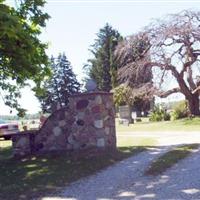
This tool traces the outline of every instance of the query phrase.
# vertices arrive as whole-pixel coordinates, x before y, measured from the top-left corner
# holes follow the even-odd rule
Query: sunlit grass
[[[137,137],[131,136],[133,137],[118,136],[117,145],[118,147],[129,146],[155,146],[159,143],[158,142],[156,139],[148,137]]]
[[[200,131],[200,118],[198,117],[194,117],[196,118],[190,118],[182,119],[174,121],[153,122],[148,122],[147,118],[142,121],[144,122],[138,122],[134,124],[131,124],[128,126],[123,125],[119,124],[118,119],[116,119],[116,128],[117,132],[129,132],[150,131],[187,131],[185,132],[192,131]]]

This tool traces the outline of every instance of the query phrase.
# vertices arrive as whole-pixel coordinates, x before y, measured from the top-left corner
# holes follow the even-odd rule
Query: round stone
[[[97,104],[102,104],[102,99],[100,95],[98,95],[97,97],[96,95],[95,102]]]
[[[92,108],[92,112],[94,113],[98,113],[102,111],[102,106],[98,105],[93,107]]]
[[[61,122],[60,120],[58,124],[60,128],[61,127],[62,127],[66,125],[66,121],[65,120],[61,120]]]
[[[25,137],[21,137],[23,138],[20,138],[16,145],[18,147],[27,145],[27,141],[28,142],[26,138]]]
[[[105,139],[103,138],[101,138],[97,140],[97,147],[105,147]]]
[[[68,138],[68,142],[73,145],[73,144],[77,143],[76,142],[71,134]]]
[[[78,119],[76,123],[78,124],[76,125],[83,126],[84,125],[84,121],[80,119],[79,120]]]
[[[83,119],[85,117],[85,113],[83,112],[78,112],[77,117],[79,119]]]
[[[110,128],[108,127],[106,127],[105,130],[106,135],[109,135],[110,132]]]
[[[103,128],[103,120],[95,120],[94,122],[94,126],[97,128]]]
[[[55,127],[53,130],[53,132],[55,136],[60,136],[58,135],[62,134],[62,131],[60,127]]]
[[[76,107],[78,110],[83,109],[87,107],[89,103],[89,101],[85,99],[81,100],[79,100],[76,105]]]

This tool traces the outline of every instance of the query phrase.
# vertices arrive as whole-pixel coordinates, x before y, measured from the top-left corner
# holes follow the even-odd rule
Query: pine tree
[[[78,93],[80,90],[80,84],[77,80],[75,74],[74,74],[70,63],[65,55],[66,54],[61,54],[56,58],[51,57],[51,62],[52,76],[49,80],[45,82],[43,94],[44,95],[38,96],[38,98],[41,104],[42,110],[45,112],[51,112],[59,108],[67,106],[69,101],[68,100],[69,96],[73,94]]]
[[[95,41],[94,45],[92,45],[92,49],[90,50],[95,58],[88,60],[89,72],[89,77],[95,80],[99,89],[105,91],[109,91],[113,88],[117,86],[117,64],[114,58],[114,52],[115,48],[120,40],[122,40],[122,38],[117,30],[113,29],[109,24],[107,24],[102,28],[97,35],[97,39]]]

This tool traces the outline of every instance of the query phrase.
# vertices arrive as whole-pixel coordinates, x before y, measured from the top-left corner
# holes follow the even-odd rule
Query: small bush
[[[119,86],[113,89],[112,91],[114,95],[113,96],[115,106],[118,107],[124,105],[131,105],[130,99],[132,98],[130,98],[131,92],[130,94],[130,89],[129,87],[122,84],[122,85]]]
[[[165,111],[164,109],[160,108],[157,106],[156,106],[153,111],[150,115],[150,116],[149,120],[152,121],[166,121],[170,120],[170,114]]]
[[[174,120],[175,120],[187,117],[188,113],[187,105],[186,101],[182,101],[178,102],[174,105],[173,110],[171,114],[171,119]]]
[[[163,120],[166,121],[170,121],[171,117],[169,113],[165,112],[164,113]]]

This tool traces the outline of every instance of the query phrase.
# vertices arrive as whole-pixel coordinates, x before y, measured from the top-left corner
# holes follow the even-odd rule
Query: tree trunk
[[[199,95],[195,94],[196,95],[193,95],[187,98],[188,102],[188,106],[190,114],[193,115],[198,116],[200,115],[199,102]]]

